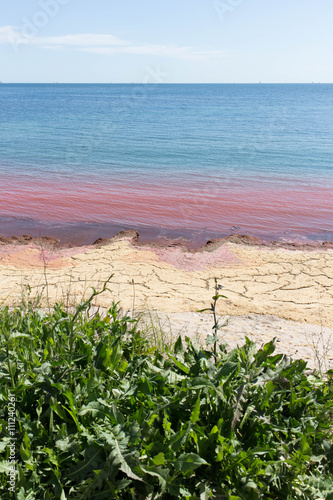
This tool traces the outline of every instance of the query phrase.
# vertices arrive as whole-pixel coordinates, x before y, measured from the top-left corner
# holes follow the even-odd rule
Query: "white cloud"
[[[61,36],[49,37],[34,37],[34,43],[40,45],[57,46],[61,47],[65,46],[82,47],[92,47],[96,46],[100,47],[119,46],[126,44],[126,42],[121,40],[116,37],[112,35],[104,34],[92,34],[89,33],[85,34],[78,34]]]
[[[11,26],[4,26],[0,27],[0,43],[1,45],[13,43],[14,39],[18,39],[18,31],[15,27]]]
[[[0,45],[9,44],[13,46],[28,45],[36,46],[44,49],[63,50],[67,48],[93,53],[108,55],[119,54],[152,55],[193,60],[209,58],[220,58],[226,55],[226,51],[211,49],[205,49],[189,46],[180,46],[142,43],[134,44],[128,41],[120,39],[110,34],[95,34],[91,33],[79,34],[74,34],[59,36],[41,37],[24,30],[20,30],[16,27],[12,26],[4,26],[0,28]]]
[[[187,46],[180,47],[169,45],[141,44],[143,45],[129,45],[121,47],[90,47],[82,48],[81,50],[92,53],[111,55],[116,53],[140,55],[152,55],[170,57],[181,59],[190,59],[195,60],[200,59],[222,57],[226,55],[226,51],[206,49],[199,49],[195,47]]]
[[[13,26],[4,26],[0,28],[0,44],[9,44],[14,43],[30,45],[45,46],[51,46],[61,48],[66,46],[79,47],[92,47],[97,46],[101,47],[106,46],[106,47],[123,45],[128,42],[123,41],[112,35],[106,34],[93,34],[89,33],[83,34],[78,34],[59,36],[41,37],[31,34],[31,27],[29,31],[24,29],[20,30]]]

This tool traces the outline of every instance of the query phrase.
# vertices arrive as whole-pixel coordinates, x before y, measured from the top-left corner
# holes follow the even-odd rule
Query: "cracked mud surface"
[[[105,245],[66,249],[45,248],[30,244],[23,246],[0,245],[0,297],[3,302],[12,303],[21,298],[28,284],[31,289],[31,297],[43,291],[42,296],[51,303],[58,301],[73,302],[73,296],[78,301],[90,294],[92,286],[99,288],[108,277],[113,274],[109,287],[110,291],[98,297],[96,303],[107,308],[112,300],[120,301],[124,309],[149,310],[157,310],[163,313],[192,313],[209,306],[214,290],[214,277],[223,286],[222,293],[227,297],[218,303],[218,312],[232,316],[265,315],[333,329],[333,249],[327,249],[307,251],[240,245],[228,241],[215,246],[212,251],[191,252],[179,247],[158,248],[151,246],[136,246],[128,236],[113,239]]]

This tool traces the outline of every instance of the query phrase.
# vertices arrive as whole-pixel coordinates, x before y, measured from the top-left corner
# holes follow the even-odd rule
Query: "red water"
[[[264,180],[254,183],[237,180],[230,182],[226,185],[222,182],[202,181],[189,184],[163,181],[163,186],[160,180],[139,180],[127,186],[124,179],[116,179],[111,182],[96,178],[90,181],[66,179],[62,180],[32,179],[28,177],[12,178],[8,176],[1,179],[0,200],[0,216],[27,217],[46,221],[114,223],[136,225],[143,225],[229,232],[232,226],[239,226],[242,232],[248,232],[264,234],[281,233],[285,231],[297,231],[301,233],[322,233],[326,231],[333,231],[333,204],[332,187],[327,185],[312,186],[305,183]]]

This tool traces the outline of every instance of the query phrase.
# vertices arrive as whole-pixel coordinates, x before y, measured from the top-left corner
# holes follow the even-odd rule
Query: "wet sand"
[[[281,346],[289,349],[288,353],[310,359],[313,341],[306,341],[306,333],[309,337],[323,333],[328,344],[333,327],[333,244],[310,245],[280,244],[265,244],[256,238],[235,236],[219,240],[214,240],[195,251],[187,249],[178,242],[164,242],[164,245],[139,243],[136,233],[122,233],[110,240],[100,240],[94,245],[69,248],[56,247],[54,240],[43,239],[3,240],[0,246],[0,297],[3,303],[15,303],[28,293],[28,284],[33,298],[40,292],[45,303],[64,302],[68,304],[79,301],[91,294],[91,287],[100,288],[106,279],[113,273],[107,292],[96,298],[95,304],[108,308],[112,300],[120,301],[124,310],[151,311],[159,312],[163,318],[173,318],[174,329],[180,324],[197,324],[197,310],[209,306],[214,290],[214,277],[223,286],[222,293],[228,298],[219,300],[218,312],[231,318],[229,327],[225,331],[225,339],[231,342],[248,334],[261,343],[277,335]],[[183,314],[182,322],[176,314]],[[210,331],[208,326],[201,330]]]

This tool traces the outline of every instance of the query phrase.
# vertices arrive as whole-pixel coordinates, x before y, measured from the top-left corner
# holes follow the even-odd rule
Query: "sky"
[[[0,3],[0,81],[23,83],[124,83],[257,83],[274,83],[333,82],[333,0],[35,0],[12,0]]]

